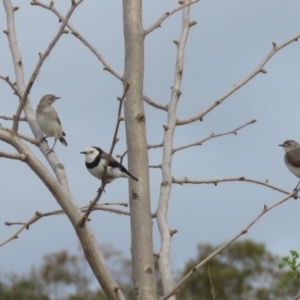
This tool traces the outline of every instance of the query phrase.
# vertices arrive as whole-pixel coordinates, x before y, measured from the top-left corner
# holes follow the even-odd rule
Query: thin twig
[[[163,143],[158,144],[148,145],[148,149],[158,148],[163,146]],[[127,149],[122,155],[116,155],[116,157],[120,158],[120,163],[122,164],[124,158],[127,153]]]
[[[29,226],[33,224],[43,217],[58,215],[63,215],[66,213],[62,210],[57,210],[49,212],[43,213],[37,211],[34,217],[32,217],[29,221],[25,222],[5,222],[5,225],[9,226],[16,225],[21,225],[23,226],[12,235],[12,236],[0,243],[0,247],[6,244],[14,239],[18,238],[18,235],[25,229],[29,229]],[[103,203],[105,204],[101,204],[94,206],[93,210],[100,210],[125,215],[130,215],[130,213],[126,211],[120,210],[118,209],[105,207],[105,206],[110,205],[117,205],[128,206],[128,204],[126,203]],[[83,212],[87,211],[88,206],[84,206],[79,209]]]
[[[21,99],[20,100],[19,105],[15,114],[15,117],[12,128],[13,132],[17,132],[18,130],[18,122],[24,106],[27,100],[28,94],[29,94],[34,82],[37,77],[41,67],[43,63],[50,53],[51,51],[54,47],[59,39],[65,32],[65,27],[69,19],[76,8],[83,0],[79,0],[78,2],[73,2],[58,31],[54,38],[47,48],[44,53],[39,55],[39,60],[31,76],[23,94]],[[10,35],[8,35],[8,38],[10,38]]]
[[[101,183],[101,187],[100,187],[94,200],[90,202],[90,204],[88,208],[83,216],[79,222],[79,227],[83,227],[87,219],[93,208],[99,200],[103,192],[105,187],[108,182],[106,180],[107,167],[109,163],[112,153],[116,143],[117,143],[117,135],[120,123],[123,119],[121,117],[122,105],[126,96],[127,93],[130,87],[130,83],[126,83],[123,94],[121,98],[118,98],[119,102],[118,116],[115,130],[113,138],[111,147],[109,153],[109,154],[104,165],[104,170],[102,179]]]
[[[148,104],[154,107],[162,110],[167,111],[167,106],[160,103],[158,103],[154,101],[148,97],[144,95],[143,96],[143,100]]]
[[[118,79],[123,82],[123,76],[121,75],[113,69],[100,53],[97,49],[80,34],[69,22],[66,25],[70,30],[72,34],[82,42],[98,59],[103,65],[104,66],[104,70],[109,72],[110,73]],[[42,7],[51,11],[60,19],[58,20],[64,20],[64,17],[57,11],[53,5],[48,6],[40,1],[36,0],[32,1],[32,5],[34,5]],[[166,110],[165,106],[161,104],[154,101],[145,95],[143,95],[143,100],[150,105],[157,108],[164,110]]]
[[[21,97],[15,85],[15,84],[10,81],[9,76],[4,76],[0,75],[0,79],[2,79],[8,83],[13,90],[15,95],[16,94],[19,98],[21,98]]]
[[[203,266],[209,261],[224,250],[226,248],[241,236],[244,234],[246,234],[252,225],[266,213],[277,206],[283,203],[294,196],[297,192],[293,191],[293,192],[289,194],[285,197],[272,205],[268,207],[264,205],[263,209],[248,225],[234,236],[228,241],[221,246],[211,254],[198,264],[191,269],[178,283],[170,292],[161,298],[159,299],[162,300],[166,300],[176,293],[181,286],[186,283],[186,282],[199,268]]]
[[[209,180],[191,180],[186,177],[182,179],[177,179],[173,178],[173,183],[182,185],[185,184],[214,184],[216,187],[218,183],[227,182],[236,182],[234,181],[241,182],[248,182],[257,184],[265,186],[288,195],[291,192],[286,191],[275,186],[271,185],[266,181],[261,181],[253,179],[250,179],[243,176],[240,177],[232,178],[215,179]]]
[[[275,42],[272,43],[273,47],[273,48],[267,55],[253,72],[240,82],[237,84],[227,92],[221,97],[214,102],[201,112],[198,114],[192,117],[180,120],[177,121],[177,125],[182,125],[191,123],[198,120],[202,121],[203,117],[220,104],[227,98],[237,90],[239,89],[248,82],[252,79],[257,75],[257,74],[262,73],[264,74],[268,72],[263,68],[273,55],[286,46],[293,42],[298,40],[300,36],[300,34],[298,34],[293,37],[289,39],[285,42],[278,46],[277,46]]]
[[[209,265],[208,268],[208,272],[210,284],[210,287],[211,291],[213,300],[217,299],[215,297],[215,295],[214,288],[211,274]]]
[[[7,116],[3,115],[0,115],[0,119],[9,120],[13,121],[14,119],[14,117]],[[26,118],[25,117],[21,117],[20,119],[19,117],[19,121],[26,121],[27,122]]]
[[[152,25],[146,29],[145,30],[145,35],[149,34],[151,32],[155,29],[159,27],[161,27],[162,22],[167,18],[176,12],[182,9],[187,6],[189,6],[200,1],[201,0],[195,0],[188,3],[183,4],[167,12],[159,19]]]
[[[34,217],[32,217],[29,221],[25,222],[17,221],[19,222],[5,222],[5,225],[9,226],[18,225],[23,225],[20,229],[9,238],[4,241],[0,243],[0,247],[4,245],[14,239],[18,238],[18,235],[25,229],[29,229],[30,224],[31,225],[40,219],[44,217],[50,216],[61,215],[65,215],[65,211],[63,210],[55,210],[57,211],[45,212],[47,213],[36,212]],[[112,213],[116,213],[122,215],[130,216],[130,212],[114,208],[109,208],[104,206],[116,205],[120,205],[123,206],[128,207],[128,203],[123,202],[115,203],[109,202],[111,203],[103,203],[95,205],[92,210],[94,211],[98,210],[111,212]],[[87,205],[79,208],[82,212],[86,212],[89,206]],[[156,218],[156,213],[151,213],[152,218]]]
[[[1,151],[0,152],[0,157],[2,157],[12,159],[24,161],[26,160],[26,156],[25,154],[15,153],[9,153]]]
[[[117,78],[122,81],[123,81],[123,77],[119,74],[113,69],[111,67],[108,63],[94,46],[91,45],[74,27],[68,22],[67,21],[66,25],[70,30],[72,34],[82,42],[87,48],[91,50],[100,61],[103,65],[105,70],[109,72]],[[36,1],[33,1],[33,5],[42,7],[53,12],[59,19],[59,20],[64,21],[64,17],[60,14],[58,10],[56,10],[54,6],[49,6],[39,1],[34,0]]]
[[[190,147],[202,145],[204,142],[213,138],[214,138],[226,135],[233,134],[237,135],[237,131],[238,131],[247,126],[256,122],[256,120],[254,119],[239,127],[233,130],[226,132],[218,134],[215,134],[213,133],[208,137],[204,139],[197,142],[182,146],[180,146],[176,148],[173,149],[173,153],[175,153],[177,151],[185,149]]]

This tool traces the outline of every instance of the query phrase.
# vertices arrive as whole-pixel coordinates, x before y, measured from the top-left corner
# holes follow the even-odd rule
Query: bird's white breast
[[[62,136],[62,130],[61,126],[58,121],[55,117],[55,114],[54,117],[46,111],[45,113],[40,113],[36,115],[37,122],[40,128],[44,133],[46,135],[50,137],[54,137],[59,138]]]
[[[95,167],[91,169],[88,169],[88,170],[91,174],[99,179],[102,179],[104,171],[104,168],[105,160],[101,158],[99,164]],[[121,177],[125,177],[123,172],[117,167],[118,168],[113,168],[109,166],[107,168],[107,174],[106,172],[107,179],[112,180]]]

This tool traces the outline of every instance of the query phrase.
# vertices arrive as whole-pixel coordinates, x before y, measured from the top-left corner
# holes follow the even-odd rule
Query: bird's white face
[[[98,154],[99,154],[98,150],[92,147],[90,147],[86,148],[83,152],[80,152],[85,155],[86,159],[86,162],[93,162]]]

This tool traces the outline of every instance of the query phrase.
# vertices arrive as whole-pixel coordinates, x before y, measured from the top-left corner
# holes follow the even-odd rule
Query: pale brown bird
[[[64,137],[66,135],[62,129],[61,123],[57,113],[55,109],[51,106],[57,99],[61,98],[51,94],[49,94],[42,97],[37,107],[36,112],[36,116],[37,122],[40,128],[46,136],[42,139],[46,139],[48,137],[56,137],[52,148],[50,151],[54,149],[57,139],[59,139],[62,144],[66,146],[68,145]]]

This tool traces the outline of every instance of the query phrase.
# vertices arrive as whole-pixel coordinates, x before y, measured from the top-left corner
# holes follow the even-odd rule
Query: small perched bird
[[[56,111],[51,105],[58,99],[61,98],[51,94],[49,94],[42,97],[37,107],[36,112],[36,116],[37,122],[40,128],[46,136],[42,139],[46,139],[48,137],[56,137],[52,148],[49,152],[53,151],[54,147],[58,138],[62,144],[66,146],[68,145],[64,137],[66,135],[62,129],[61,123]]]
[[[286,153],[285,152],[284,160],[287,167],[296,177],[300,178],[300,146],[296,141],[292,140],[286,140],[284,143],[279,145],[279,146],[283,147]],[[300,184],[300,180],[299,182],[294,190],[295,192]]]
[[[104,151],[98,147],[89,147],[80,153],[85,155],[86,160],[85,163],[88,170],[92,175],[99,179],[103,180],[104,167],[103,167],[109,155],[109,154]],[[108,165],[106,175],[106,179],[108,183],[115,179],[120,177],[131,178],[137,181],[139,180],[128,172],[126,168],[122,164],[117,161],[111,156]]]

